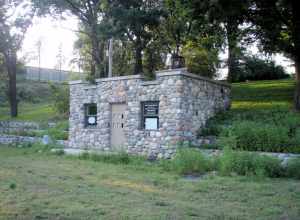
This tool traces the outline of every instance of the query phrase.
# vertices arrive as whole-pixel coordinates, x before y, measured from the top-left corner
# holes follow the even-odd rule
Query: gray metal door
[[[124,144],[126,141],[125,132],[124,134],[125,122],[125,118],[126,104],[112,104],[111,124],[111,144],[112,148],[121,150],[124,145]]]

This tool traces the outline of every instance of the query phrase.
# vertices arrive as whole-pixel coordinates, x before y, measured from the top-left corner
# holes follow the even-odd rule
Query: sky
[[[70,61],[75,57],[73,47],[74,43],[77,38],[75,30],[77,29],[78,22],[76,18],[70,16],[65,20],[55,20],[49,17],[41,18],[34,18],[33,25],[28,29],[20,55],[23,57],[27,57],[26,65],[30,66],[34,66],[39,67],[38,56],[37,57],[38,51],[37,42],[41,39],[41,67],[46,68],[56,68],[58,61],[57,56],[59,52],[59,48],[61,47],[63,55],[65,61],[62,66],[62,69],[67,70],[71,70],[76,71],[77,69],[75,65],[70,65]],[[281,55],[277,54],[277,55],[272,56],[276,63],[282,65],[290,73],[294,72],[291,61]],[[250,47],[249,50],[252,54],[256,54],[259,50],[255,47]],[[220,70],[221,75],[226,75],[227,69]],[[220,55],[221,59],[226,59],[226,53]]]
[[[31,66],[39,66],[38,57],[38,48],[37,43],[40,39],[41,43],[41,67],[48,68],[56,68],[58,61],[57,56],[59,52],[59,48],[61,47],[62,53],[65,60],[62,66],[62,69],[67,70],[73,69],[69,64],[70,60],[74,58],[73,49],[73,45],[77,38],[76,33],[74,32],[77,28],[78,21],[74,18],[69,16],[67,20],[55,20],[49,17],[45,18],[34,18],[33,25],[29,28],[27,32],[24,40],[23,47],[20,54],[21,57],[27,57],[26,61],[26,65]]]

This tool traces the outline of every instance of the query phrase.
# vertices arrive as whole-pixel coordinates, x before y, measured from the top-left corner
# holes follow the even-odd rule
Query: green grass
[[[10,111],[8,107],[0,107],[0,120],[13,120],[26,121],[43,122],[51,120],[55,118],[56,114],[51,104],[47,103],[31,104],[33,103],[21,103],[19,106],[18,118],[11,118],[10,115]]]
[[[29,149],[9,148],[2,146],[0,157],[0,219],[118,219],[264,219],[300,219],[300,181],[288,179],[258,179],[246,177],[222,177],[211,174],[204,176],[200,179],[191,181],[174,174],[168,173],[163,171],[153,164],[146,164],[137,166],[106,163],[87,160],[81,160],[72,157],[51,155],[43,153],[36,153]]]
[[[258,110],[265,109],[265,110],[277,108],[288,110],[292,107],[293,93],[295,84],[294,80],[288,79],[290,80],[278,80],[262,81],[258,81],[242,83],[234,83],[232,86],[232,111],[240,111],[251,110],[249,111]]]

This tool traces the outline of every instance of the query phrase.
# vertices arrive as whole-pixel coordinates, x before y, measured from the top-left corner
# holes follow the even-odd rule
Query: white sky
[[[62,46],[62,50],[65,61],[61,69],[68,70],[75,70],[76,72],[76,67],[70,65],[70,60],[74,58],[73,49],[73,45],[77,38],[74,30],[76,30],[78,22],[76,18],[70,17],[66,20],[55,20],[49,17],[44,18],[35,18],[32,26],[28,30],[24,41],[23,48],[20,54],[22,56],[32,58],[26,61],[26,65],[38,67],[37,48],[36,43],[40,38],[42,42],[41,51],[41,67],[48,68],[54,68],[58,62],[57,57],[60,45]],[[277,56],[273,56],[277,64],[284,66],[286,70],[290,73],[294,72],[294,70],[291,66],[292,63],[286,58],[280,55],[275,55]],[[250,47],[249,50],[254,54],[258,52],[257,47]],[[222,73],[223,76],[228,71],[223,69],[219,71]],[[226,59],[226,54],[220,54],[221,59]]]
[[[48,68],[54,68],[58,62],[57,56],[61,44],[63,56],[65,57],[65,61],[61,69],[69,70],[72,68],[69,64],[70,60],[74,58],[73,51],[73,45],[77,38],[76,33],[71,30],[76,30],[78,22],[75,18],[70,17],[66,20],[55,20],[51,18],[47,17],[45,18],[35,18],[32,26],[28,30],[25,37],[23,47],[20,55],[27,57],[26,65],[33,66],[38,66],[38,57],[37,59],[38,50],[36,45],[39,39],[41,40],[41,67]]]

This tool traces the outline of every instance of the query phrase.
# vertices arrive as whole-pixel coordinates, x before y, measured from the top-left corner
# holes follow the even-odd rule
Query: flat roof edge
[[[181,75],[187,77],[204,81],[206,81],[217,84],[228,87],[230,87],[232,86],[228,83],[215,80],[211,79],[207,77],[200,76],[189,72],[188,73],[187,68],[182,68],[178,69],[174,69],[161,71],[157,71],[156,74],[157,77],[162,77],[176,75]]]
[[[155,72],[156,76],[156,80],[157,79],[161,77],[172,76],[182,76],[191,78],[199,80],[205,81],[223,86],[230,87],[232,86],[229,83],[223,82],[194,74],[187,71],[187,68],[180,68],[178,69],[174,69],[158,71]],[[145,78],[141,75],[130,75],[126,76],[121,76],[106,78],[96,79],[95,82],[97,83],[113,81],[129,80],[136,79],[143,79]],[[70,80],[69,85],[83,84],[89,84],[89,82],[81,80],[77,80],[75,81],[71,81]],[[145,81],[145,84],[147,84],[147,81]]]

